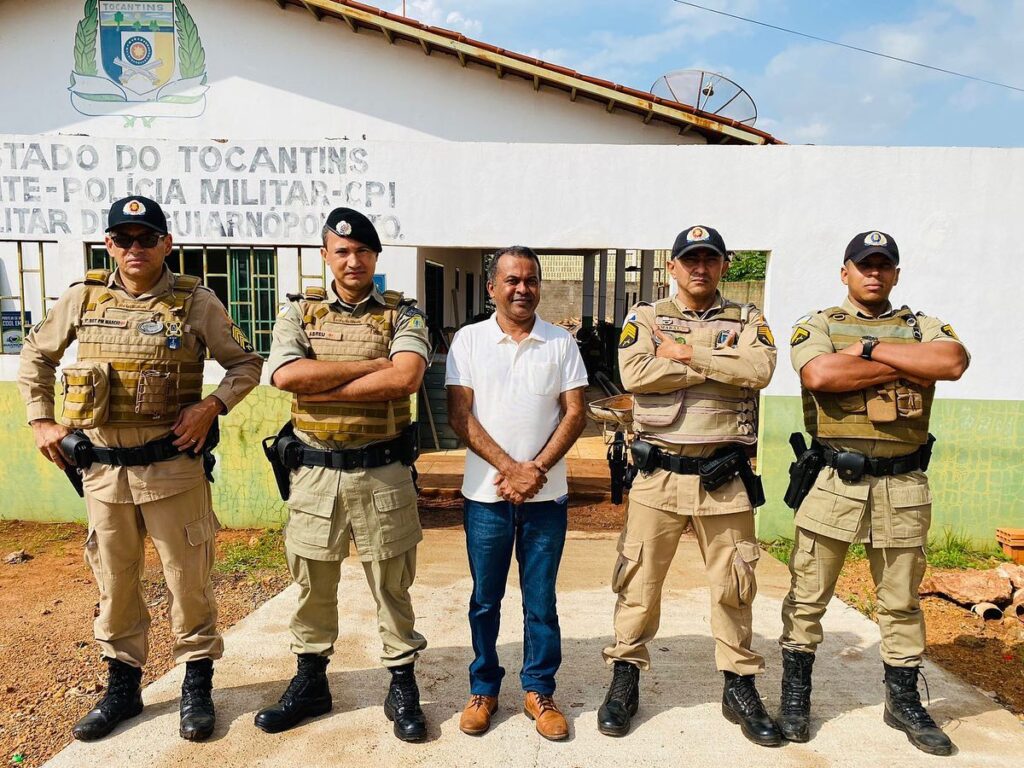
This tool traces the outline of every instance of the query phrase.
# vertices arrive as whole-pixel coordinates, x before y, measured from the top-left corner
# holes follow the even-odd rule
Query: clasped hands
[[[537,494],[546,482],[547,469],[537,462],[532,460],[523,462],[510,462],[500,469],[494,481],[498,495],[503,499],[517,505],[524,503]]]

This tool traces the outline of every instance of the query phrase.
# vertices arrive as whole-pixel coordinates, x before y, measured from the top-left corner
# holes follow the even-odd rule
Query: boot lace
[[[736,679],[732,689],[733,695],[743,710],[749,715],[757,715],[766,714],[762,701],[755,687],[752,679],[745,676],[741,676]]]
[[[485,695],[476,694],[472,695],[468,706],[477,709],[487,709],[487,698]]]
[[[542,715],[549,711],[553,711],[558,712],[558,709],[554,702],[553,698],[549,695],[545,695],[534,692],[535,699],[538,709],[538,716]]]
[[[138,685],[133,675],[127,670],[122,670],[112,667],[109,675],[107,692],[97,704],[97,708],[105,711],[110,710],[118,710],[129,702],[135,693]]]
[[[615,700],[624,701],[628,699],[634,686],[634,681],[628,670],[622,670],[616,669],[614,673],[607,697],[607,700]]]
[[[414,677],[408,676],[397,676],[392,679],[392,683],[390,692],[395,702],[395,706],[400,709],[409,706],[419,706],[419,696],[418,687]]]
[[[902,715],[916,728],[937,728],[936,724],[921,701],[920,695],[916,685],[907,685],[893,697],[900,707]],[[927,681],[922,670],[917,670],[924,683],[927,702],[930,707],[930,692]]]

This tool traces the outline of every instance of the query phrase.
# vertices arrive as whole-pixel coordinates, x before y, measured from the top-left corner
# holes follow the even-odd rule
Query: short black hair
[[[491,257],[486,272],[487,282],[493,284],[496,278],[498,263],[501,257],[507,255],[511,255],[520,258],[526,258],[534,261],[537,267],[537,277],[539,282],[542,278],[542,269],[539,257],[532,249],[526,246],[518,245],[514,245],[502,248],[494,252]]]

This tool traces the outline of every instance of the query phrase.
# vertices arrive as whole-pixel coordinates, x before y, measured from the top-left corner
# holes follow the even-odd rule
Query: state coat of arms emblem
[[[83,17],[77,25],[74,51],[75,65],[69,89],[73,107],[82,114],[93,116],[122,115],[128,118],[197,117],[205,110],[207,83],[205,54],[194,19],[182,0],[125,1],[121,0],[85,0]]]

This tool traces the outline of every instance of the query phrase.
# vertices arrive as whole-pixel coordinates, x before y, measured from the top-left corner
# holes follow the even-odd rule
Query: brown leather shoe
[[[536,721],[536,729],[544,738],[555,741],[567,739],[569,732],[567,722],[564,716],[559,710],[551,697],[531,691],[526,694],[524,705],[524,713],[532,720]]]
[[[472,695],[462,713],[459,725],[461,731],[469,735],[481,735],[489,729],[492,716],[499,706],[497,697],[481,695]]]

